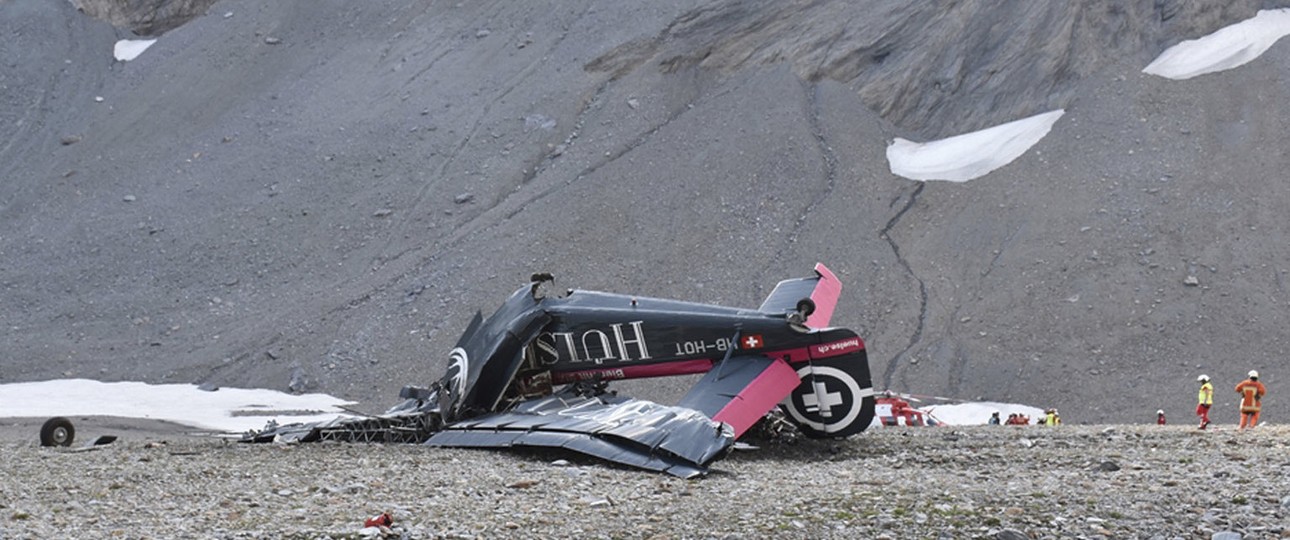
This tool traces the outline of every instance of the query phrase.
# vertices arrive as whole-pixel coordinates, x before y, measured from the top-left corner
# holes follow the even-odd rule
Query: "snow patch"
[[[1015,413],[1028,416],[1032,422],[1044,416],[1044,411],[1038,408],[1024,405],[1006,403],[986,402],[975,402],[958,404],[929,406],[920,408],[948,425],[986,425],[992,413],[996,411],[1000,412],[1001,420],[1006,421],[1009,415]]]
[[[136,58],[157,41],[155,38],[148,40],[121,40],[117,41],[114,47],[114,57],[119,61],[129,61]]]
[[[262,429],[270,418],[281,424],[330,420],[342,416],[341,406],[353,403],[325,394],[292,395],[272,390],[256,389],[221,388],[215,391],[204,391],[191,384],[172,384],[154,385],[138,382],[104,382],[85,379],[66,379],[36,382],[0,384],[0,417],[108,416],[162,420],[209,430],[238,433],[253,429]]]
[[[1290,34],[1290,9],[1260,10],[1255,17],[1223,28],[1209,35],[1193,40],[1184,41],[1166,50],[1145,68],[1142,72],[1176,80],[1182,80],[1205,74],[1234,68],[1256,59],[1281,38]]]
[[[955,182],[964,182],[984,175],[1013,161],[1044,137],[1065,111],[1059,109],[978,131],[924,143],[919,143],[899,138],[887,147],[887,155],[892,173],[913,180],[941,180]]]

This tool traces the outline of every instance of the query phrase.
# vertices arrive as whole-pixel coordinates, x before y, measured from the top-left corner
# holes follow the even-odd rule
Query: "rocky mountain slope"
[[[846,283],[835,321],[865,335],[878,389],[1060,407],[1069,422],[1148,422],[1158,407],[1183,415],[1192,403],[1194,376],[1206,371],[1220,389],[1218,421],[1236,417],[1228,387],[1257,367],[1271,387],[1265,418],[1276,423],[1290,411],[1278,396],[1288,319],[1285,158],[1290,44],[1280,43],[1250,65],[1184,82],[1139,72],[1162,49],[1290,1],[901,4],[878,2],[390,2],[222,1],[170,32],[134,61],[113,60],[115,40],[158,31],[155,1],[97,20],[107,2],[0,1],[0,258],[1,383],[69,376],[321,391],[359,400],[363,409],[380,410],[404,384],[438,378],[449,350],[475,309],[490,310],[535,271],[551,271],[560,285],[755,307],[778,279],[804,275],[817,260],[827,262]],[[889,173],[883,151],[893,136],[928,141],[1057,108],[1068,111],[1045,140],[1011,165],[965,184],[912,182]],[[662,399],[678,396],[686,381],[627,385],[637,395]]]

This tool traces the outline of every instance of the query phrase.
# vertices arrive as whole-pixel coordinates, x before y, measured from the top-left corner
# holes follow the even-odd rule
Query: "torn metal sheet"
[[[443,377],[428,388],[407,387],[399,395],[405,400],[381,415],[322,423],[271,426],[243,437],[249,442],[336,440],[375,442],[426,442],[433,446],[563,448],[627,465],[688,477],[706,472],[708,466],[772,410],[780,409],[802,434],[811,437],[844,437],[864,431],[874,416],[874,399],[864,341],[851,330],[828,327],[842,288],[835,276],[821,263],[810,277],[782,281],[757,310],[572,289],[561,295],[548,294],[555,280],[548,274],[537,274],[487,319],[477,313],[449,355],[449,367]],[[617,396],[604,388],[612,380],[706,373],[676,407]]]
[[[733,443],[734,435],[730,428],[693,409],[661,405],[656,403],[608,394],[595,395],[585,391],[583,385],[571,385],[551,396],[525,402],[508,411],[489,414],[452,424],[430,438],[426,444],[433,446],[476,447],[505,447],[522,446],[564,448],[624,464],[689,477],[703,472],[706,465],[719,456]]]

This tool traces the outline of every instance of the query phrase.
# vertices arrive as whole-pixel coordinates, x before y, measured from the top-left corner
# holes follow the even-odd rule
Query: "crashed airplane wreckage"
[[[404,401],[379,416],[346,417],[323,423],[270,426],[242,437],[248,442],[329,440],[420,443],[443,447],[559,447],[620,463],[689,478],[706,472],[709,463],[725,454],[735,441],[778,406],[802,434],[816,438],[846,437],[863,431],[873,420],[875,404],[864,341],[851,330],[828,327],[841,290],[841,283],[822,263],[811,277],[781,281],[757,311],[686,302],[571,289],[559,296],[547,294],[552,276],[538,273],[487,319],[477,313],[452,352],[447,373],[429,388],[405,387],[400,394]],[[706,373],[675,407],[629,398],[606,391],[606,381]]]

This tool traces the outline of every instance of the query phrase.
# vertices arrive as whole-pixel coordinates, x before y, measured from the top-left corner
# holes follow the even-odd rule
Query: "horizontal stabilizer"
[[[713,367],[679,402],[678,406],[697,410],[720,422],[729,424],[734,428],[735,438],[739,437],[794,390],[801,383],[797,372],[782,359],[772,359],[762,356],[735,356]]]
[[[780,314],[796,310],[800,301],[808,298],[814,303],[814,310],[804,322],[807,327],[820,329],[828,327],[840,296],[841,284],[834,274],[822,263],[817,263],[814,269],[816,276],[785,280],[779,283],[758,309],[763,312]]]

